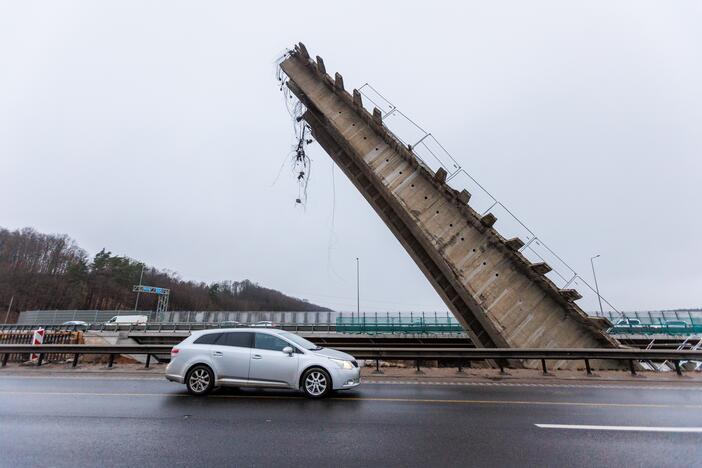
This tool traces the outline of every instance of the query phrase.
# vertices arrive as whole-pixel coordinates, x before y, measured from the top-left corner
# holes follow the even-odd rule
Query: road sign
[[[165,288],[149,286],[139,285],[135,285],[133,288],[133,292],[153,293],[154,294],[165,295],[169,294],[169,289]]]

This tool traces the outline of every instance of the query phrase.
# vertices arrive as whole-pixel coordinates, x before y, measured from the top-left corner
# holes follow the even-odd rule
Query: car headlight
[[[344,369],[349,370],[353,369],[353,366],[351,362],[352,361],[329,358],[336,364],[341,368]]]

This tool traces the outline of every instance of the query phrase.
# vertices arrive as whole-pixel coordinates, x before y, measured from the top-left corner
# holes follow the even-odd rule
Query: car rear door
[[[264,385],[294,387],[298,387],[296,382],[299,358],[299,354],[295,353],[289,355],[283,352],[282,349],[289,346],[295,349],[290,343],[273,334],[256,332],[254,338],[254,344],[251,353],[251,366],[249,376],[250,383],[259,383]]]
[[[213,354],[213,360],[216,364],[219,370],[219,379],[226,379],[232,381],[228,383],[238,383],[245,384],[249,377],[249,373],[251,357],[251,349],[253,338],[253,333],[249,332],[224,332],[212,350],[219,354]]]
[[[213,366],[217,378],[220,379],[226,376],[226,369],[224,365],[223,359],[226,349],[223,344],[225,340],[225,334],[220,332],[218,333],[206,333],[196,339],[193,343],[194,353],[200,355],[205,354],[209,355],[209,359]]]

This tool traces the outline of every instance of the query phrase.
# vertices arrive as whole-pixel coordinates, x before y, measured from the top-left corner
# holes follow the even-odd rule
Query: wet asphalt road
[[[187,396],[182,385],[151,379],[64,377],[17,377],[0,374],[0,466],[62,466],[414,466],[702,466],[702,433],[629,431],[594,429],[537,428],[536,424],[665,427],[702,427],[702,389],[660,389],[584,386],[446,385],[367,384],[326,401],[309,401],[293,393],[249,390],[225,390],[205,399]]]

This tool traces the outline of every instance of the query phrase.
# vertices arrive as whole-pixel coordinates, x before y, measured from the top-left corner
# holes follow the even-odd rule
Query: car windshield
[[[309,350],[317,350],[322,348],[315,344],[297,335],[288,332],[284,332],[280,334],[280,335],[293,342],[303,348]]]

